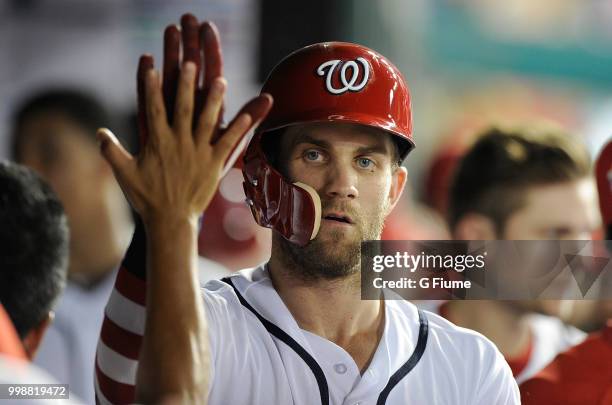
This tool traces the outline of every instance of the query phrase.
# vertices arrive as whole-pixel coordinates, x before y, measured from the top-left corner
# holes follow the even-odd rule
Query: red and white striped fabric
[[[135,381],[138,362],[138,357],[144,331],[146,316],[145,302],[146,296],[146,283],[128,271],[125,267],[121,267],[112,293],[105,310],[105,314],[97,350],[95,369],[95,387],[98,404],[125,404],[134,402],[135,394]]]

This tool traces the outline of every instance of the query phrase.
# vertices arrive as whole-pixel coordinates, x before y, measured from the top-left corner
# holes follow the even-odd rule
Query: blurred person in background
[[[582,343],[557,356],[549,365],[532,378],[521,384],[521,395],[523,404],[529,405],[533,404],[552,403],[559,405],[571,404],[588,405],[612,404],[612,316],[610,294],[612,287],[611,275],[609,271],[605,275],[607,282],[604,286],[601,294],[602,300],[597,302],[601,308],[597,315],[609,318],[598,332],[592,334]],[[602,215],[609,253],[612,254],[612,179],[612,138],[604,148],[597,161],[596,168],[596,173],[599,196],[599,203]]]
[[[455,240],[524,240],[555,239],[580,240],[589,239],[600,224],[597,210],[596,195],[588,154],[581,145],[572,141],[569,136],[554,129],[541,127],[533,130],[507,130],[492,128],[482,134],[460,162],[450,187],[449,225]],[[482,333],[495,343],[508,361],[518,382],[524,381],[548,364],[558,353],[586,338],[583,332],[562,322],[557,316],[571,309],[572,301],[447,301],[438,307],[438,312],[453,323]]]
[[[2,394],[4,399],[11,395],[9,386],[16,387],[20,384],[58,384],[54,379],[29,362],[35,357],[47,330],[53,319],[53,310],[65,286],[68,266],[69,231],[65,214],[60,202],[49,186],[32,170],[20,165],[5,161],[0,161],[0,266],[0,384],[5,384]],[[77,403],[75,397],[66,389],[65,394],[72,399],[27,399],[13,392],[13,398],[24,404],[60,404]]]
[[[94,400],[93,382],[93,368],[98,332],[102,323],[104,306],[113,285],[115,271],[129,241],[132,224],[129,208],[106,162],[99,156],[95,133],[97,128],[108,122],[109,114],[95,98],[79,90],[71,89],[56,89],[39,93],[24,101],[14,114],[11,143],[13,159],[33,169],[50,184],[65,208],[70,230],[69,279],[65,293],[58,306],[55,319],[42,343],[36,363],[51,373],[59,382],[70,384],[71,390],[91,404]]]
[[[36,354],[45,333],[53,318],[53,309],[64,288],[66,280],[69,231],[66,218],[61,204],[49,187],[32,171],[19,165],[0,160],[0,259],[0,301],[8,314],[22,343],[26,357],[31,360]]]

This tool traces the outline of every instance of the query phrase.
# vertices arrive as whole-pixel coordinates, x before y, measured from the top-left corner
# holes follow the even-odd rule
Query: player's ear
[[[389,199],[388,211],[386,214],[390,213],[398,202],[402,194],[407,181],[408,176],[407,169],[400,165],[393,169],[391,187],[390,187],[388,199]]]
[[[51,323],[54,317],[54,313],[49,311],[49,314],[35,327],[30,330],[23,339],[23,344],[26,354],[31,361],[35,356],[46,331],[48,327]]]
[[[491,219],[483,215],[475,213],[468,213],[459,219],[459,220],[452,231],[453,238],[459,240],[495,240],[497,234],[495,225]]]

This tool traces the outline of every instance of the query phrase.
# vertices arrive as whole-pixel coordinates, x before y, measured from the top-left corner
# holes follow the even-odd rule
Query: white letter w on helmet
[[[338,95],[350,91],[357,92],[363,89],[369,80],[369,65],[365,58],[361,57],[356,58],[358,59],[345,62],[340,70],[339,75],[340,81],[343,87],[338,88],[334,88],[332,82],[332,76],[341,60],[332,60],[322,63],[317,69],[317,73],[320,77],[326,75],[325,84],[328,91],[333,94]],[[356,82],[360,75],[360,65],[356,62],[360,63],[364,70],[362,81],[358,85]],[[350,68],[352,73],[349,81],[347,78],[347,73]]]

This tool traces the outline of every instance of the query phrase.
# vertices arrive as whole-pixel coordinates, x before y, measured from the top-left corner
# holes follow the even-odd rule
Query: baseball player
[[[600,226],[595,185],[591,178],[591,166],[586,149],[561,132],[543,127],[537,127],[530,130],[491,128],[482,133],[478,140],[459,162],[451,188],[449,208],[449,224],[455,240],[502,240],[559,239],[573,240],[588,239]],[[437,301],[434,310],[457,325],[476,330],[491,339],[505,356],[519,384],[536,374],[558,354],[583,341],[587,335],[576,328],[564,324],[557,316],[573,306],[573,301],[547,300],[517,301],[491,300],[469,301],[454,300],[441,304]],[[564,204],[552,204],[562,200]]]
[[[164,70],[164,85],[148,57],[141,59],[140,74],[145,103],[147,144],[143,153],[136,158],[129,155],[107,129],[99,132],[102,151],[145,226],[137,230],[108,304],[96,362],[96,385],[99,403],[153,402],[170,397],[175,401],[227,404],[519,404],[518,389],[506,362],[492,343],[478,333],[462,329],[403,300],[360,300],[360,242],[379,237],[384,219],[400,198],[408,174],[400,164],[413,147],[410,98],[403,76],[386,58],[363,46],[331,42],[304,47],[288,56],[272,70],[259,96],[247,103],[224,131],[218,125],[226,82],[221,76],[218,38],[212,25],[204,23],[200,29],[205,59],[203,84],[197,82],[200,58],[195,17],[182,17],[183,62],[177,70],[176,102],[167,104],[174,112],[169,122],[162,89],[174,76]],[[212,198],[224,167],[231,163],[232,149],[252,126],[257,128],[244,156],[244,188],[256,222],[274,230],[271,258],[266,264],[199,287],[195,267],[197,219]],[[175,43],[177,28],[167,29],[164,66],[179,66]],[[203,91],[205,102],[198,102]]]
[[[612,317],[600,332],[592,334],[583,342],[556,357],[551,363],[533,378],[521,384],[521,396],[524,404],[531,404],[552,403],[562,405],[603,405],[612,404]],[[612,141],[609,141],[598,158],[596,165],[597,180],[600,206],[607,240],[612,240]]]

